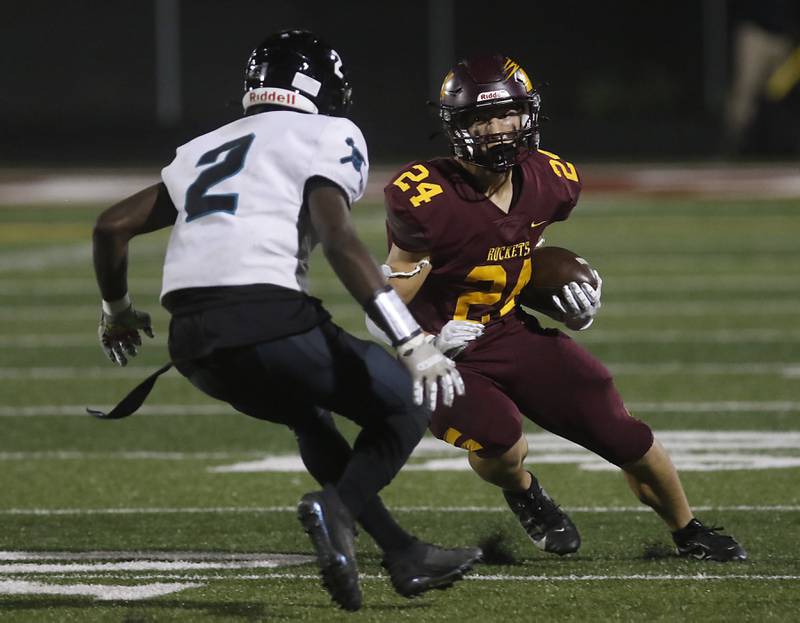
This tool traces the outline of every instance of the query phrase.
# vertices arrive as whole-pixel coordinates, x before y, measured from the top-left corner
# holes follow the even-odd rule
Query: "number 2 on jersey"
[[[185,207],[187,214],[186,221],[188,222],[214,212],[225,212],[231,214],[235,213],[238,203],[238,193],[218,194],[208,194],[208,189],[240,172],[243,167],[245,158],[256,134],[251,133],[228,142],[203,154],[197,162],[197,167],[213,163],[215,164],[205,169],[187,189]],[[220,162],[216,162],[224,152],[224,157]]]
[[[549,163],[553,171],[558,177],[562,177],[575,182],[580,181],[575,166],[571,163],[561,160],[560,157],[553,153],[545,150],[539,149],[539,152],[551,158]]]
[[[429,203],[434,196],[443,193],[441,185],[424,181],[429,175],[429,171],[424,165],[416,164],[411,168],[417,170],[417,174],[409,170],[401,174],[393,183],[397,187],[404,192],[408,191],[411,187],[405,180],[409,180],[413,182],[419,182],[415,189],[418,194],[410,198],[410,202],[414,207],[418,207],[422,202]]]

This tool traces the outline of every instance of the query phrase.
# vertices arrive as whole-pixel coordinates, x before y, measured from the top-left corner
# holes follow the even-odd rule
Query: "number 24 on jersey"
[[[392,183],[405,193],[412,188],[411,182],[415,183],[414,189],[416,194],[410,197],[411,206],[418,207],[422,202],[429,203],[433,197],[443,193],[442,185],[424,181],[430,174],[428,169],[423,164],[416,164],[409,170],[404,172]]]

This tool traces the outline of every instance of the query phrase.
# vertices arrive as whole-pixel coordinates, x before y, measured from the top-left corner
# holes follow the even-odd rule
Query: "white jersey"
[[[320,175],[341,186],[351,204],[362,196],[368,176],[367,148],[362,133],[351,121],[342,118],[288,111],[272,111],[244,117],[197,138],[178,148],[175,159],[162,170],[162,177],[178,213],[166,253],[161,296],[185,288],[261,284],[272,284],[306,292],[308,257],[315,243],[308,216],[302,209],[304,187],[309,178]]]

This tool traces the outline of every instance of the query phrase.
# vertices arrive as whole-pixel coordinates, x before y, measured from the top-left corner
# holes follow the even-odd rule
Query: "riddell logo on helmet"
[[[493,91],[483,92],[478,95],[477,100],[478,102],[510,97],[508,91],[502,89]]]
[[[249,94],[249,105],[260,104],[280,104],[294,106],[296,105],[296,95],[293,93],[283,93],[272,90],[263,90],[259,92],[251,91]]]

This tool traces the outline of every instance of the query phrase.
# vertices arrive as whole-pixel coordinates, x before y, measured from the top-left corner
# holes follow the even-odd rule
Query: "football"
[[[520,293],[517,300],[519,304],[558,319],[561,313],[552,302],[552,295],[560,293],[562,287],[571,281],[585,282],[596,288],[598,284],[590,264],[584,259],[568,249],[557,247],[541,247],[533,250],[531,257],[532,265],[532,271],[531,280]]]

